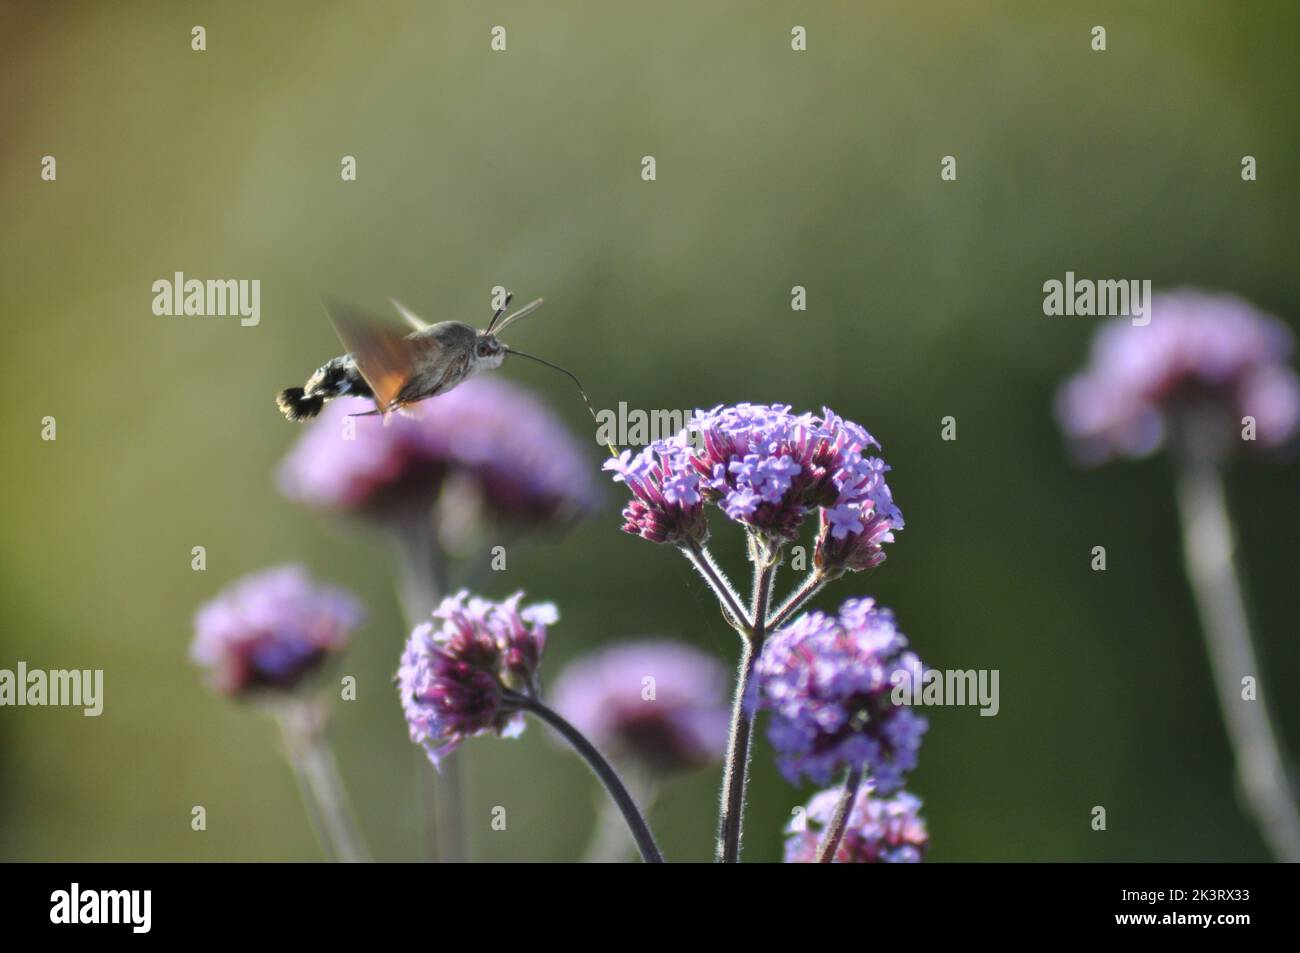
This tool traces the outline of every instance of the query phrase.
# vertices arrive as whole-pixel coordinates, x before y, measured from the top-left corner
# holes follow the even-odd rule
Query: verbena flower
[[[834,857],[835,863],[915,863],[921,860],[928,846],[929,838],[924,819],[920,816],[921,800],[903,791],[890,798],[876,797],[867,784],[862,784],[848,818],[844,833]],[[839,787],[814,794],[801,818],[793,818],[787,826],[784,857],[786,863],[811,863],[817,861],[818,849],[841,795]]]
[[[291,499],[327,510],[371,513],[434,500],[448,476],[466,476],[476,483],[492,512],[506,518],[538,521],[588,512],[599,503],[599,487],[591,474],[589,453],[540,401],[523,389],[499,378],[482,377],[469,380],[453,391],[420,403],[412,410],[418,417],[394,416],[386,423],[378,416],[352,418],[353,439],[348,439],[345,424],[349,415],[373,409],[371,400],[342,398],[329,403],[282,464],[277,478],[282,492]]]
[[[351,631],[360,624],[363,614],[359,601],[341,589],[313,584],[303,567],[286,565],[242,578],[199,609],[195,622],[196,632],[191,648],[191,658],[209,671],[214,689],[231,696],[261,690],[291,691],[307,674],[318,668],[326,658],[346,649]]]
[[[494,730],[501,737],[517,737],[524,729],[524,717],[510,695],[536,696],[538,673],[548,627],[559,618],[555,607],[548,603],[520,608],[521,591],[498,603],[460,593],[445,599],[433,613],[433,621],[417,626],[407,641],[396,680],[412,741],[424,747],[435,767],[466,738]]]
[[[1177,432],[1222,448],[1238,435],[1245,415],[1256,420],[1256,439],[1262,446],[1276,446],[1294,437],[1300,424],[1300,379],[1288,364],[1293,348],[1292,334],[1282,323],[1235,296],[1183,290],[1153,295],[1150,324],[1136,327],[1126,320],[1105,324],[1095,335],[1087,367],[1063,385],[1056,398],[1057,418],[1082,461],[1095,464],[1119,457],[1140,457],[1158,450]]]
[[[899,788],[906,773],[915,767],[926,720],[905,706],[892,703],[893,673],[903,671],[910,677],[922,665],[896,627],[893,614],[867,598],[845,601],[837,617],[818,612],[803,615],[768,639],[757,663],[747,705],[772,714],[768,737],[776,751],[780,772],[793,784],[805,777],[824,785],[850,767],[862,769],[877,791],[885,795]]]
[[[554,707],[598,747],[618,759],[638,762],[652,771],[665,772],[698,768],[721,756],[726,744],[729,716],[726,701],[728,672],[710,655],[674,642],[650,640],[619,645],[575,660],[560,674],[551,694]]]
[[[738,405],[697,412],[686,429],[670,439],[657,441],[635,454],[629,451],[604,464],[635,496],[624,512],[624,530],[657,542],[702,541],[708,534],[703,504],[713,503],[731,519],[775,541],[795,540],[807,514],[819,511],[822,520],[816,551],[817,565],[834,570],[869,568],[884,560],[883,543],[893,542],[893,531],[903,528],[903,519],[884,476],[890,468],[871,450],[880,446],[863,428],[824,409],[822,416],[792,413],[789,405]]]
[[[636,454],[626,449],[617,458],[604,461],[603,469],[615,471],[614,481],[624,482],[635,497],[623,511],[624,531],[658,543],[704,542],[708,535],[707,520],[703,511],[703,498],[700,492],[700,480],[691,463],[690,449],[681,434],[674,438],[656,441]]]

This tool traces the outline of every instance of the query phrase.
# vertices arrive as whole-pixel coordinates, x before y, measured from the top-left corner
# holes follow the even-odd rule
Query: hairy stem
[[[507,700],[521,709],[537,716],[564,737],[583,759],[602,783],[622,814],[644,861],[648,863],[663,863],[664,859],[643,816],[612,766],[585,736],[560,715],[536,698],[514,693],[507,693]]]
[[[766,635],[766,622],[771,592],[779,560],[775,554],[758,553],[753,546],[755,566],[751,611],[753,623],[750,635],[743,644],[732,711],[729,741],[723,777],[717,853],[717,860],[724,863],[737,863],[740,858],[744,806],[753,718],[746,705],[754,672]]]
[[[821,570],[812,569],[798,587],[772,615],[767,624],[768,631],[774,631],[782,626],[825,586],[830,577]]]
[[[1269,713],[1262,675],[1250,632],[1239,571],[1235,561],[1236,541],[1219,468],[1211,462],[1193,458],[1183,463],[1178,478],[1178,502],[1182,521],[1185,566],[1201,619],[1219,702],[1235,758],[1241,790],[1267,844],[1280,861],[1300,862],[1300,824],[1290,772]],[[1248,676],[1255,681],[1257,696],[1243,699],[1242,680]]]
[[[705,545],[689,540],[681,545],[682,551],[709,585],[718,599],[728,624],[741,631],[752,629],[753,624],[740,605],[740,597]]]
[[[863,773],[861,768],[848,768],[841,793],[828,827],[819,846],[817,857],[817,863],[832,863],[840,845],[861,784]]]
[[[723,776],[716,860],[725,863],[733,863],[739,860],[741,826],[753,719],[746,710],[746,698],[758,654],[748,640],[743,643],[732,709],[728,744]]]

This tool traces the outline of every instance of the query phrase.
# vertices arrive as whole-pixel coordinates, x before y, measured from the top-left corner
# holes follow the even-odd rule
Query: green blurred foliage
[[[270,474],[297,435],[270,400],[337,350],[318,298],[328,290],[378,306],[391,293],[430,317],[480,321],[496,283],[549,303],[512,341],[578,371],[599,405],[674,409],[745,399],[833,407],[881,438],[908,524],[882,569],[838,583],[817,604],[870,593],[889,606],[930,665],[1001,669],[1001,714],[936,710],[912,787],[926,802],[935,859],[1264,859],[1264,848],[1235,801],[1231,765],[1186,584],[1165,462],[1078,473],[1067,463],[1049,411],[1054,386],[1081,361],[1094,321],[1043,317],[1041,283],[1065,272],[1232,289],[1293,322],[1297,174],[1294,3],[664,3],[636,6],[589,2],[7,5],[3,11],[0,274],[6,326],[1,666],[105,668],[106,709],[98,720],[69,709],[0,709],[0,857],[8,859],[312,859],[316,852],[269,722],[209,694],[186,657],[194,607],[239,574],[291,559],[362,594],[372,614],[344,668],[360,680],[358,701],[338,706],[336,738],[343,769],[378,857],[419,858],[422,758],[407,739],[390,680],[403,634],[383,541],[322,520],[278,497]],[[561,605],[548,671],[587,649],[633,635],[671,634],[731,659],[736,648],[704,588],[677,554],[619,534],[614,493],[607,513],[564,538],[519,546],[489,595],[520,588]],[[577,857],[599,792],[583,767],[532,727],[520,741],[477,740],[464,749],[477,858],[531,860]],[[1244,464],[1231,476],[1267,677],[1275,692],[1300,678],[1295,632],[1296,462]],[[262,322],[153,316],[150,283],[174,273],[262,280]],[[653,818],[670,858],[710,856],[718,777],[715,771],[668,784]],[[777,777],[764,739],[755,754],[746,856],[775,860],[789,810],[808,796]],[[592,429],[568,383],[536,366],[512,364],[501,372],[542,392],[579,433]],[[1289,740],[1300,744],[1300,710],[1293,693],[1272,696]],[[721,527],[715,545],[734,574],[744,575],[740,536]],[[1259,182],[1240,181],[1241,155],[1258,156]],[[808,27],[809,52],[789,51],[793,24]],[[489,52],[492,25],[508,27],[508,52]],[[359,181],[340,182],[342,155],[358,156]],[[793,284],[809,288],[808,312],[789,311]],[[1090,572],[1089,550],[1106,545],[1110,571]],[[958,181],[939,181],[941,156],[957,156]],[[508,806],[508,831],[490,831],[491,806]],[[958,441],[940,442],[939,419],[958,417]],[[1109,831],[1089,830],[1094,804],[1108,807]],[[57,156],[58,182],[39,179],[43,154]],[[39,440],[42,416],[58,418],[58,442]],[[208,831],[189,830],[193,804],[207,806]],[[190,51],[191,25],[207,27],[207,52]],[[208,571],[190,571],[193,545],[208,547]],[[1088,47],[1094,23],[1108,28],[1107,52]],[[639,178],[645,154],[657,157],[657,182]]]

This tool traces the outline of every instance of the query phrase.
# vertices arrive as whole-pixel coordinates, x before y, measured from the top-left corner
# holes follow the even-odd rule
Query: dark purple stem
[[[587,738],[565,719],[538,699],[523,695],[511,693],[506,698],[521,709],[537,716],[562,735],[586,762],[602,783],[624,817],[643,860],[648,863],[663,863],[664,859],[644,818],[615,770]]]

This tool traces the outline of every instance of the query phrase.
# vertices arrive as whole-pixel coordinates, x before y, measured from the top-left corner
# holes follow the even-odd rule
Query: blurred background
[[[0,284],[6,333],[0,667],[105,669],[104,715],[54,708],[0,709],[0,859],[304,860],[318,857],[272,722],[212,694],[187,658],[194,608],[243,573],[291,560],[359,593],[371,613],[342,669],[358,677],[358,700],[335,705],[337,751],[367,836],[381,859],[420,858],[422,754],[409,742],[391,680],[404,634],[387,546],[282,499],[272,472],[299,435],[271,400],[339,350],[319,300],[331,291],[379,308],[393,294],[427,317],[484,323],[494,284],[548,305],[509,334],[513,344],[573,368],[600,407],[683,408],[746,400],[833,407],[880,438],[907,526],[882,567],[828,588],[817,606],[868,593],[890,607],[929,665],[1001,670],[1001,714],[936,708],[911,787],[925,802],[934,860],[1263,860],[1269,855],[1235,799],[1231,762],[1179,553],[1168,461],[1074,470],[1050,414],[1054,387],[1080,364],[1097,319],[1043,317],[1041,283],[1066,273],[1233,290],[1296,326],[1297,147],[1294,3],[683,3],[612,7],[592,3],[4,4],[0,32]],[[511,549],[508,573],[488,575],[489,596],[522,588],[561,607],[545,664],[549,678],[579,653],[632,636],[673,636],[731,662],[737,649],[710,596],[678,554],[618,533],[620,494],[611,489],[605,511],[562,538],[540,537]],[[488,861],[577,858],[600,791],[581,763],[531,728],[519,741],[475,740],[464,746],[474,856]],[[1300,746],[1296,620],[1297,461],[1243,462],[1229,475],[1266,679],[1290,749]],[[151,283],[173,275],[261,279],[261,323],[153,315]],[[671,859],[710,858],[720,767],[669,782],[651,819]],[[809,794],[778,777],[764,736],[756,749],[745,858],[779,860],[782,825]],[[594,428],[568,381],[517,361],[498,371],[538,393],[585,440]],[[740,534],[716,519],[714,549],[736,577],[745,577]],[[508,830],[489,829],[492,805],[509,806]],[[1108,572],[1089,570],[1092,546],[1107,546]],[[808,311],[790,311],[791,286],[807,287]],[[491,53],[489,30],[506,26],[508,51]],[[357,156],[357,181],[340,181],[341,156]],[[790,51],[793,25],[807,27],[808,52]],[[958,181],[940,182],[942,156],[956,156]],[[191,26],[207,28],[207,52],[190,51]],[[1240,180],[1245,154],[1258,157],[1258,182]],[[190,830],[194,804],[208,808],[208,831]],[[1108,831],[1090,829],[1092,806],[1107,807]],[[57,417],[57,442],[39,439],[43,416]],[[191,571],[192,546],[207,546],[207,571]],[[957,417],[958,440],[939,440],[944,415]],[[1092,26],[1106,26],[1108,50],[1090,50]],[[57,182],[40,179],[45,154],[57,157]],[[657,181],[640,179],[643,155],[657,158]]]

